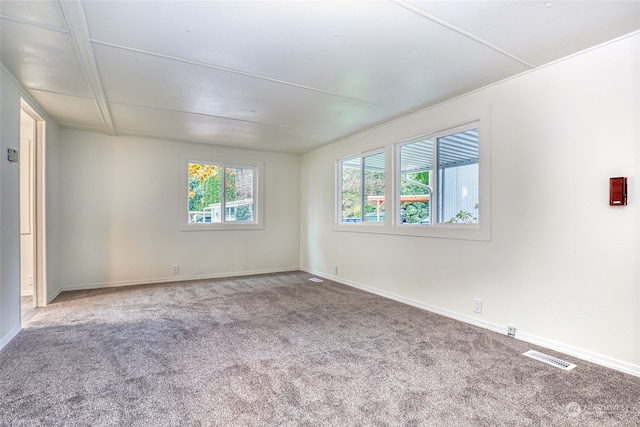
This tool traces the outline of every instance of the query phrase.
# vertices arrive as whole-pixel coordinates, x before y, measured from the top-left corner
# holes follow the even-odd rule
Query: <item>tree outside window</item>
[[[385,157],[383,151],[366,156],[355,157],[339,162],[340,180],[340,223],[377,222],[384,222],[385,216]]]
[[[188,165],[188,208],[189,212],[188,223],[201,223],[250,222],[254,221],[254,201],[255,167],[245,167],[227,166],[223,164],[191,162]]]

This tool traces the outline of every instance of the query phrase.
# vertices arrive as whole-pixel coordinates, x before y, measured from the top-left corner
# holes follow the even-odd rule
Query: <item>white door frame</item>
[[[46,155],[46,123],[23,98],[21,101],[21,109],[33,119],[35,124],[35,139],[33,143],[33,153],[35,157],[35,165],[32,176],[35,182],[34,190],[34,200],[35,206],[34,213],[35,217],[34,266],[33,295],[34,307],[43,307],[47,305],[48,301],[47,294],[46,253],[46,199],[45,195],[46,189],[46,161],[45,163]]]

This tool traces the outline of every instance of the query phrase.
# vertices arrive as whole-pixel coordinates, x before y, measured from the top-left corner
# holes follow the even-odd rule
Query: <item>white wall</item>
[[[65,289],[119,285],[297,269],[299,265],[299,216],[300,202],[299,173],[300,155],[294,155],[233,149],[200,144],[122,136],[112,137],[96,133],[62,129],[61,134],[59,202],[60,206],[60,281]],[[185,203],[181,189],[182,155],[202,155],[206,160],[212,157],[250,161],[263,161],[265,166],[265,228],[261,230],[197,231],[180,231],[180,209]],[[173,264],[180,265],[180,274],[172,274]]]
[[[57,201],[50,196],[57,191],[57,161],[58,127],[45,115],[4,67],[0,65],[0,218],[0,348],[4,347],[20,330],[20,233],[19,210],[19,164],[7,161],[7,152],[9,148],[20,149],[20,117],[21,97],[28,101],[38,114],[47,121],[46,132],[46,161],[49,165],[46,172],[47,190],[46,194],[47,216],[47,233],[46,240],[49,264],[54,267],[47,269],[47,283],[46,298],[49,302],[60,290],[57,278],[57,236],[56,227],[57,217]]]
[[[640,35],[636,35],[517,77],[335,143],[302,156],[301,266],[306,270],[332,277],[333,265],[339,266],[337,279],[507,333],[508,324],[517,327],[519,337],[640,375],[640,129]],[[488,105],[491,112],[491,190],[492,236],[489,242],[333,231],[334,215],[334,170],[336,158],[383,146],[390,152],[391,144],[427,131],[430,124],[443,118],[454,118]],[[628,176],[630,188],[628,207],[608,207],[609,177]],[[483,298],[483,314],[472,313],[472,298]]]

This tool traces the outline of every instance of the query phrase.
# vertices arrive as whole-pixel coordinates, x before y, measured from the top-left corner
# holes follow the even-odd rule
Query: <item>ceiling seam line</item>
[[[43,93],[73,97],[88,100],[93,100],[94,98],[90,96],[78,95],[67,93],[42,89],[36,88],[38,87],[25,86],[25,89],[32,91]]]
[[[13,22],[34,26],[56,32],[69,35],[71,33],[67,30],[59,28],[45,24],[40,23],[17,18],[4,15],[0,15],[0,19],[3,19],[8,21]]]
[[[93,94],[96,106],[104,124],[107,132],[112,136],[116,136],[115,127],[110,113],[106,96],[97,67],[94,54],[91,45],[89,32],[85,14],[81,2],[77,1],[63,0],[58,0],[64,17],[75,45],[77,54],[91,90]]]
[[[117,102],[111,102],[111,104],[144,109],[160,111],[171,112],[207,117],[233,121],[244,123],[249,123],[274,128],[292,130],[309,133],[310,132],[317,133],[317,132],[304,129],[280,125],[276,125],[255,121],[241,119],[217,115],[195,112],[180,110],[146,106]]]
[[[461,35],[481,44],[522,64],[531,69],[536,69],[537,66],[491,43],[471,33],[453,25],[422,10],[412,5],[407,3],[403,0],[388,0],[393,3],[437,24],[456,32]]]
[[[98,128],[94,126],[88,126],[90,125],[85,126],[83,125],[65,122],[56,122],[56,123],[60,128],[77,130],[86,131],[91,131],[99,133],[104,133],[104,129]]]
[[[125,136],[129,136],[152,139],[159,140],[169,140],[192,143],[210,145],[220,147],[224,147],[236,149],[249,149],[254,151],[258,151],[272,153],[299,154],[303,154],[308,151],[289,151],[280,149],[256,148],[251,148],[247,146],[241,146],[234,144],[219,142],[213,143],[195,139],[181,139],[181,140],[159,137],[156,135],[140,132],[124,130],[120,130],[120,135]]]
[[[202,67],[216,70],[275,83],[307,90],[358,102],[365,104],[406,113],[414,113],[419,110],[409,110],[380,104],[358,98],[351,97],[332,92],[295,83],[233,69],[179,57],[129,47],[94,39],[89,40],[96,44],[146,55]]]

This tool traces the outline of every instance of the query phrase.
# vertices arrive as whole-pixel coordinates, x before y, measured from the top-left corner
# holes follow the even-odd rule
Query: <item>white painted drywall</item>
[[[4,66],[0,66],[0,348],[4,347],[20,330],[20,229],[19,206],[19,164],[7,161],[7,152],[9,148],[20,149],[20,116],[21,98],[27,100],[37,113],[46,120],[46,163],[50,165],[46,171],[47,191],[47,233],[46,240],[49,264],[51,268],[47,267],[47,280],[46,299],[50,302],[60,291],[57,275],[57,237],[56,224],[58,216],[56,210],[58,205],[56,200],[51,198],[57,187],[57,158],[58,128],[28,95]]]
[[[452,315],[504,328],[511,324],[530,339],[609,361],[640,372],[640,35],[635,35],[475,92],[305,154],[302,161],[301,268],[331,277],[334,265],[338,265],[338,279],[430,307]],[[492,231],[491,242],[441,239],[334,231],[334,162],[340,157],[383,146],[420,134],[434,119],[462,116],[468,111],[488,106],[491,112],[491,195]],[[630,188],[628,207],[608,206],[609,177],[628,176]],[[483,314],[473,314],[473,298],[483,299]]]
[[[300,202],[299,173],[300,155],[241,150],[200,144],[125,136],[113,137],[91,132],[63,129],[61,134],[59,203],[60,207],[59,233],[61,237],[59,249],[60,280],[64,289],[108,286],[295,269],[299,267],[299,218]],[[185,203],[181,187],[182,159],[184,155],[202,156],[206,159],[214,158],[264,162],[265,227],[261,230],[181,231],[180,210]],[[171,273],[174,264],[180,265],[180,274]]]
[[[20,92],[11,77],[7,77],[8,73],[2,68],[0,82],[0,216],[0,343],[7,337],[14,335],[20,330],[20,294],[19,259],[19,164],[7,161],[7,152],[8,148],[19,149],[20,143]]]

